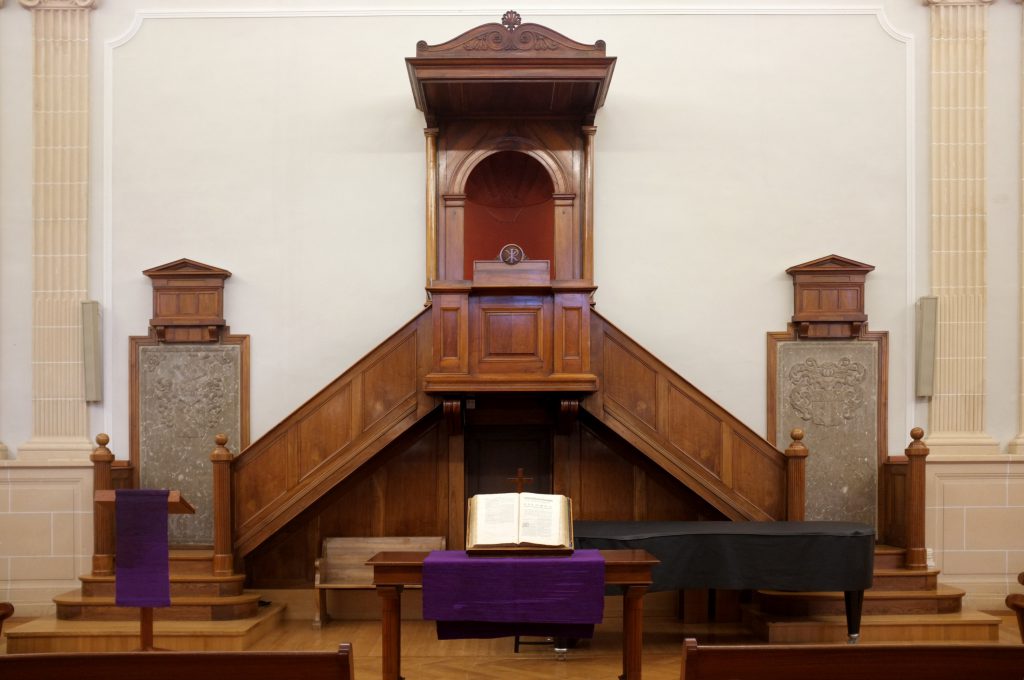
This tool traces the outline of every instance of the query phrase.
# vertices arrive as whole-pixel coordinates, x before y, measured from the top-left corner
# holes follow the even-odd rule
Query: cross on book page
[[[524,470],[521,466],[517,471],[516,477],[507,478],[507,480],[513,482],[515,485],[517,493],[522,493],[523,491],[524,484],[533,482],[535,480],[531,477],[524,477]]]

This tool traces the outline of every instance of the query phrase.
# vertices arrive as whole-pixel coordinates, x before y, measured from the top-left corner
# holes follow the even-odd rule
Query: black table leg
[[[848,633],[848,642],[855,645],[859,639],[861,618],[864,595],[864,590],[857,590],[855,591],[845,591],[844,596],[846,617]]]

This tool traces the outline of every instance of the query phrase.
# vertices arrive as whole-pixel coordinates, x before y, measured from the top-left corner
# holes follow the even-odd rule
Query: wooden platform
[[[866,643],[925,642],[994,642],[999,640],[1000,618],[977,611],[962,611],[953,613],[931,614],[864,615],[861,622],[861,642]],[[746,622],[757,637],[770,643],[835,643],[847,641],[845,616],[840,615],[814,615],[795,617],[781,617],[775,614],[768,615],[755,609],[748,612]]]
[[[119,620],[105,621],[88,620],[84,621],[62,620],[54,618],[41,618],[4,628],[8,653],[130,651],[139,646],[139,622]],[[223,621],[156,621],[154,625],[154,640],[157,647],[173,650],[209,650],[238,651],[252,648],[259,639],[282,624],[285,606],[273,604],[259,609],[257,615],[249,618]]]

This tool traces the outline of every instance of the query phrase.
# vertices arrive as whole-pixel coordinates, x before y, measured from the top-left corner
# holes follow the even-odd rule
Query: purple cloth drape
[[[577,550],[573,555],[556,557],[470,557],[463,551],[434,551],[425,559],[423,570],[423,618],[438,620],[438,636],[442,639],[457,637],[497,637],[515,635],[547,635],[565,637],[592,637],[593,625],[602,621],[604,597],[604,561],[598,550]]]
[[[139,489],[120,489],[115,491],[116,545],[115,602],[119,606],[154,607],[170,607],[168,532],[167,527],[169,490]]]

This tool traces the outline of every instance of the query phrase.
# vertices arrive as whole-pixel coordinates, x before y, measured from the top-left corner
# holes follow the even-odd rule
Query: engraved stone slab
[[[878,427],[877,423],[878,347],[876,343],[849,341],[784,341],[777,344],[776,420],[780,446],[785,446],[791,429],[798,427],[806,431],[804,442],[810,450],[806,471],[806,520],[854,521],[874,525],[876,520]]]
[[[139,347],[139,469],[141,487],[178,489],[196,509],[195,515],[170,515],[168,531],[171,545],[206,545],[213,543],[213,515],[212,464],[209,459],[216,433],[227,433],[230,445],[240,442],[241,420],[241,348],[236,345],[177,344]]]

